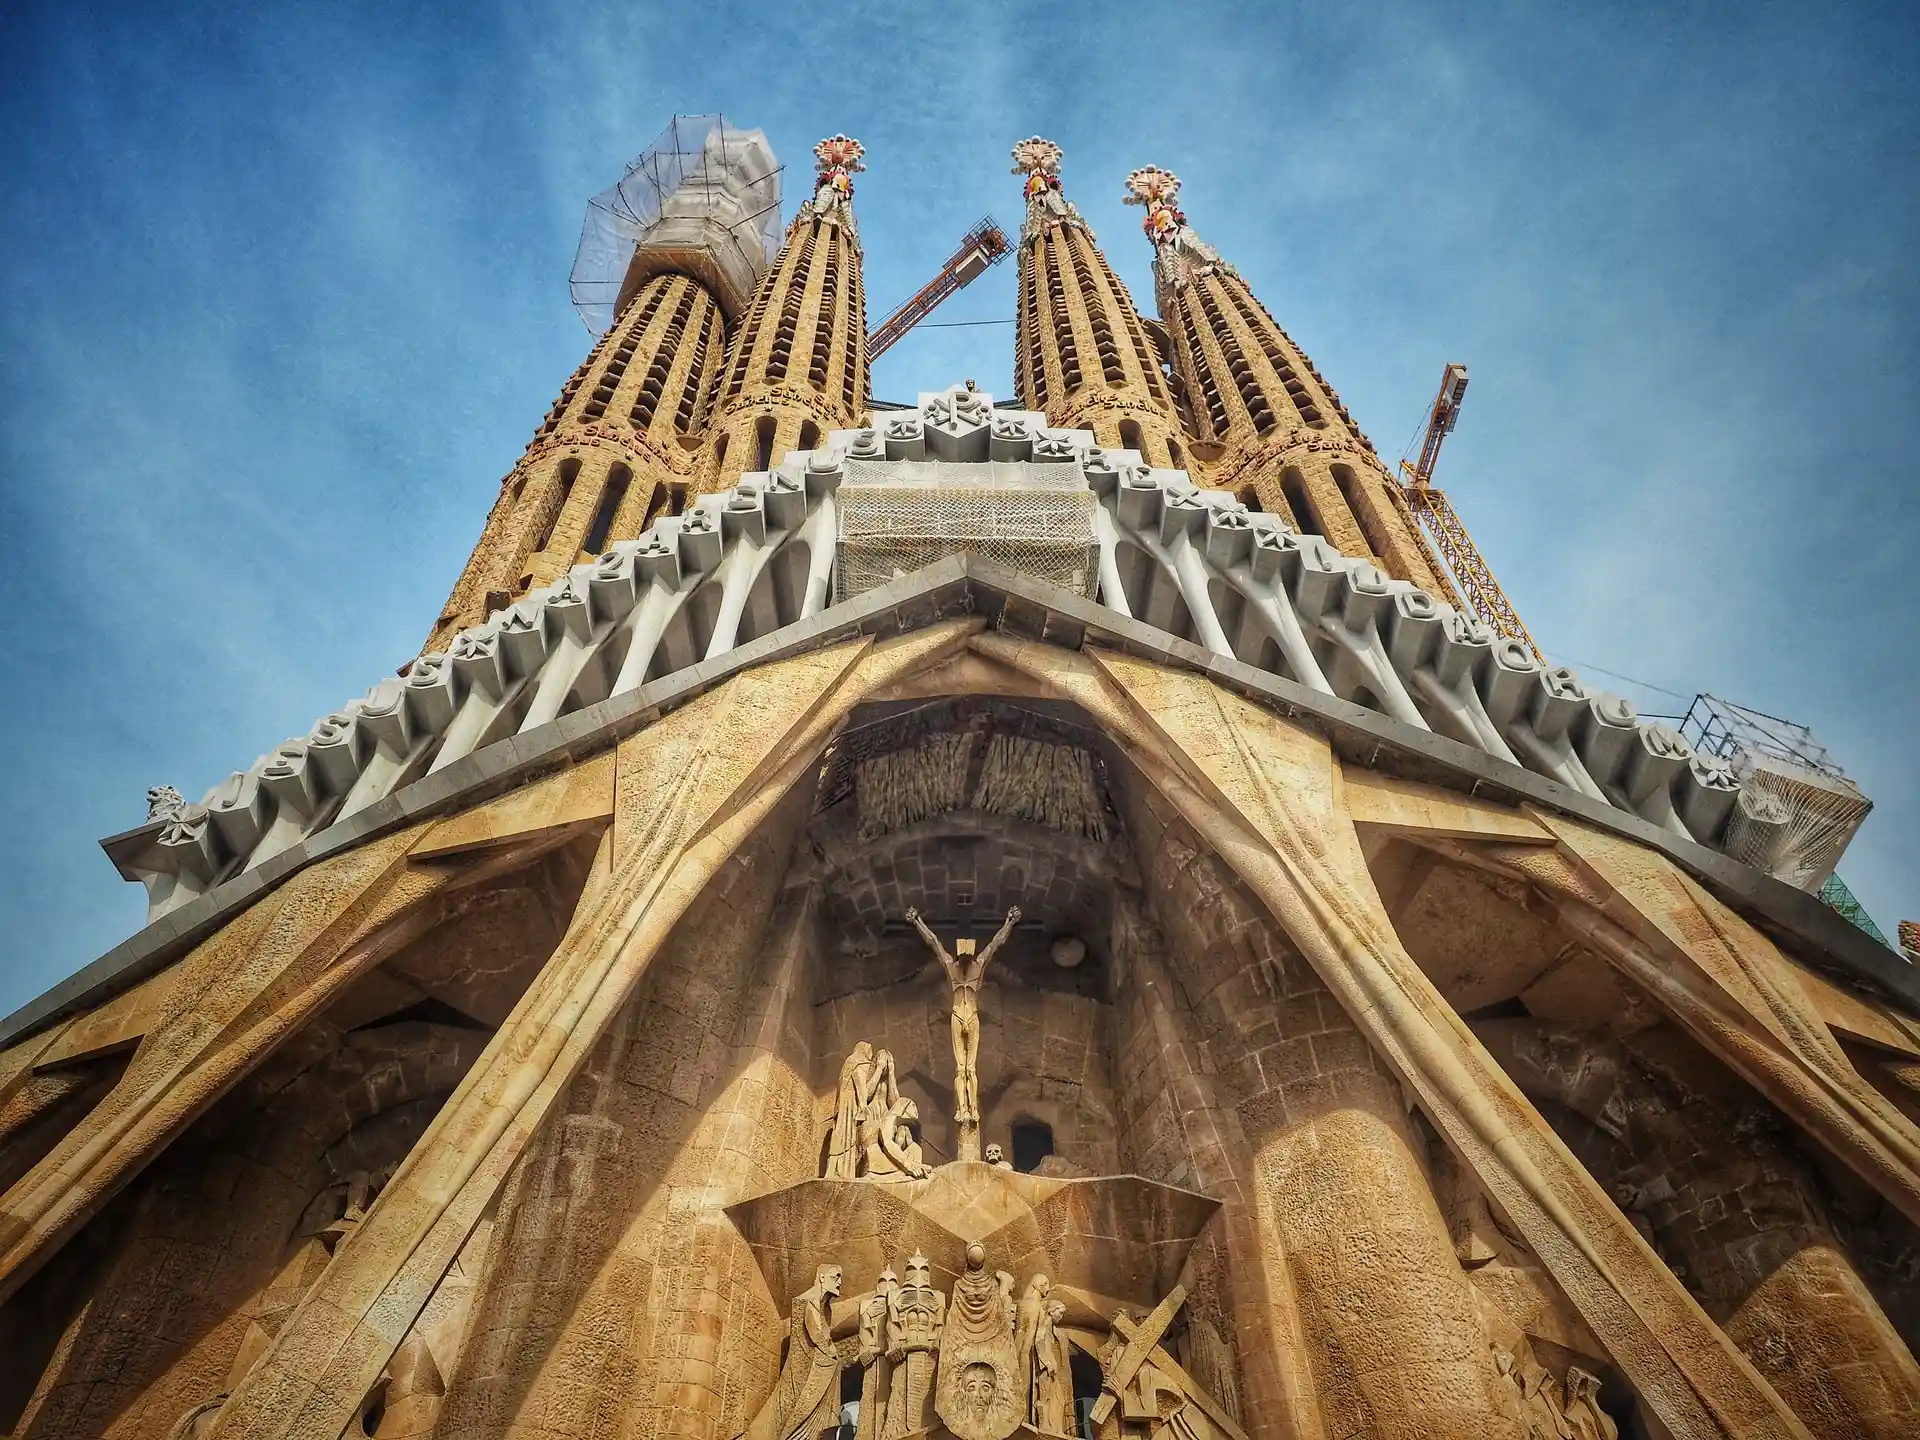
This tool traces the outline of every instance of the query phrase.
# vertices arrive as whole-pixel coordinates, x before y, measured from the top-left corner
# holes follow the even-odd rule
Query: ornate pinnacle
[[[814,148],[818,178],[823,181],[833,172],[838,171],[850,174],[864,171],[864,148],[861,142],[844,134],[836,134],[819,142]]]
[[[850,203],[853,193],[852,175],[864,171],[864,148],[861,142],[844,134],[835,134],[819,142],[814,148],[817,175],[814,196],[809,203],[813,214],[824,216],[831,212],[844,211],[850,224]]]
[[[1062,195],[1059,175],[1062,152],[1057,143],[1035,135],[1012,146],[1013,173],[1027,175],[1023,194],[1028,203],[1028,216],[1023,231],[1023,241],[1038,229],[1064,220],[1085,226],[1077,211]]]
[[[857,140],[844,134],[836,134],[817,143],[814,149],[818,184],[832,183],[837,176],[844,182],[844,193],[851,194],[851,175],[865,171],[863,145]]]
[[[1062,149],[1054,142],[1035,135],[1012,146],[1013,173],[1026,175],[1025,197],[1031,204],[1051,192],[1057,193],[1061,189],[1059,177]]]
[[[1126,177],[1123,203],[1143,206],[1147,211],[1142,227],[1151,243],[1158,247],[1169,246],[1178,242],[1187,218],[1175,203],[1182,183],[1175,173],[1150,165],[1136,169]]]

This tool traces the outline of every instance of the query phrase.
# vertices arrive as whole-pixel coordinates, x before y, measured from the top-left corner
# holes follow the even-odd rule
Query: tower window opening
[[[559,481],[534,549],[538,551],[545,550],[552,538],[554,530],[570,496],[581,465],[580,460],[571,458],[561,462],[558,468]]]
[[[1296,468],[1290,467],[1282,474],[1281,485],[1283,494],[1293,514],[1300,533],[1325,536],[1325,530],[1320,518],[1308,495],[1303,474]]]
[[[842,349],[841,380],[843,408],[850,421],[857,416],[865,398],[870,378],[868,370],[866,316],[861,267],[853,262],[849,273],[848,294],[849,343]]]
[[[772,416],[761,416],[755,423],[756,447],[756,462],[753,468],[757,471],[766,471],[771,468],[777,424],[776,418]]]
[[[615,520],[629,490],[633,474],[626,465],[616,464],[610,471],[582,548],[589,554],[598,555],[603,552]]]
[[[1130,449],[1140,453],[1145,461],[1143,436],[1139,424],[1130,419],[1120,421],[1119,431],[1122,448]]]
[[[1169,450],[1173,464],[1177,469],[1184,465],[1182,448],[1177,440],[1169,440]]]
[[[1021,1118],[1014,1121],[1011,1129],[1012,1163],[1015,1170],[1030,1173],[1048,1156],[1055,1153],[1052,1129],[1047,1123],[1031,1118]]]
[[[671,487],[667,485],[655,485],[649,494],[644,516],[640,529],[642,533],[651,526],[660,515],[667,512],[671,499]]]
[[[1238,490],[1236,497],[1249,512],[1260,512],[1264,509],[1255,486],[1247,485]]]

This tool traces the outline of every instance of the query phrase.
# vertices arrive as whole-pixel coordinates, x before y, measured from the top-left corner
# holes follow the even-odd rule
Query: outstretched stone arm
[[[983,948],[974,967],[976,976],[983,973],[987,965],[1010,936],[1013,929],[1021,917],[1022,911],[1017,906],[1010,908],[1002,925],[991,941]]]
[[[951,974],[955,966],[954,958],[945,948],[936,935],[922,918],[917,908],[909,906],[905,913],[906,918],[912,923],[947,971]]]

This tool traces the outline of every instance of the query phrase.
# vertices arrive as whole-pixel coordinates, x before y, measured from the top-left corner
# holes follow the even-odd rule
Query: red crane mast
[[[934,279],[885,318],[868,335],[869,361],[875,360],[949,297],[1009,254],[1012,247],[1005,234],[991,217],[986,217],[968,231],[959,248],[944,263]]]

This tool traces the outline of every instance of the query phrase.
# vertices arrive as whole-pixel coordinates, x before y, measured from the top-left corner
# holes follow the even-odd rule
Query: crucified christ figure
[[[986,967],[1010,935],[1022,912],[1016,907],[1010,909],[1001,928],[975,958],[971,939],[955,942],[962,953],[959,959],[949,953],[922,919],[916,907],[909,907],[905,917],[913,924],[940,961],[952,985],[951,1036],[956,1072],[956,1123],[961,1130],[963,1147],[977,1150],[978,1105],[977,1059],[979,1036],[979,987]],[[962,1158],[979,1158],[976,1154]]]

